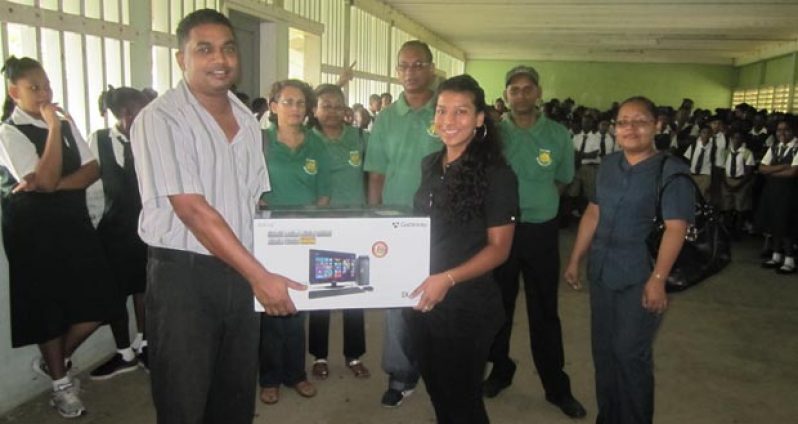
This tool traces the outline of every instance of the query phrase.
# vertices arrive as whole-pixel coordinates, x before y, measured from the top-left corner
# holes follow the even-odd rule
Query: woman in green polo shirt
[[[324,144],[314,132],[303,125],[314,103],[314,95],[309,85],[299,80],[285,80],[274,83],[270,95],[270,104],[272,125],[266,132],[264,148],[272,190],[260,199],[268,207],[327,205],[330,200],[329,156]],[[307,379],[305,369],[305,348],[304,313],[299,313],[288,317],[269,316],[263,313],[261,320],[260,369],[261,401],[267,404],[275,404],[279,399],[279,388],[281,384],[294,388],[303,397],[315,397],[316,389]]]
[[[344,123],[344,113],[346,106],[344,96],[339,86],[330,84],[322,84],[314,91],[317,99],[313,123],[313,131],[323,141],[331,159],[330,174],[331,205],[347,207],[362,207],[365,203],[365,195],[363,161],[367,138],[367,132]],[[344,337],[344,354],[347,366],[353,373],[356,378],[367,378],[371,373],[359,359],[365,352],[364,318],[362,309],[349,309],[343,311]],[[313,376],[318,379],[326,379],[330,372],[327,363],[330,312],[326,310],[310,311],[309,336],[309,350],[315,359],[312,369]]]

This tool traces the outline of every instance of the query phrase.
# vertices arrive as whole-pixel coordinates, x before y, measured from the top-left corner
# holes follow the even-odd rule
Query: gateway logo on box
[[[428,226],[427,223],[419,222],[406,222],[396,221],[392,223],[393,229],[406,228],[414,227],[419,228],[425,228]]]

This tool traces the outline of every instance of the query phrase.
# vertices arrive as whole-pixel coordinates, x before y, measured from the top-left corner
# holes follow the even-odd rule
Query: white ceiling
[[[798,0],[769,0],[751,1],[729,0],[682,0],[668,1],[646,0],[430,0],[381,0],[464,51],[468,59],[509,59],[695,63],[718,64],[741,64],[780,54],[798,51]]]

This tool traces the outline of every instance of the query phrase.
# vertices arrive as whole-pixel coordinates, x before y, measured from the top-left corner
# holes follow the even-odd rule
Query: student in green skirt
[[[315,118],[312,123],[314,132],[324,143],[330,158],[330,204],[334,206],[362,207],[365,203],[365,192],[363,162],[368,133],[345,123],[344,114],[346,107],[344,96],[338,85],[322,84],[315,91],[316,99]],[[369,378],[370,372],[359,359],[365,352],[364,316],[362,309],[349,309],[343,311],[344,339],[344,355],[347,366],[357,378]],[[325,379],[330,375],[327,360],[330,310],[310,311],[309,336],[309,350],[315,359],[312,369],[313,376],[318,379]]]
[[[288,206],[328,205],[330,200],[330,180],[329,156],[324,144],[315,132],[304,125],[315,103],[312,88],[304,82],[294,79],[275,82],[270,93],[270,103],[272,126],[265,132],[264,149],[272,190],[262,196],[261,202],[269,207]],[[281,384],[292,387],[303,397],[313,397],[316,393],[315,387],[307,379],[305,369],[305,347],[304,314],[299,313],[283,317],[261,315],[260,370],[261,401],[267,404],[275,404],[279,399],[279,388]]]

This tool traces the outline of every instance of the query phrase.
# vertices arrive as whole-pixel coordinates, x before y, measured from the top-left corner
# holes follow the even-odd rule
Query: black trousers
[[[591,301],[591,324],[592,350],[595,370],[596,394],[599,409],[598,424],[649,424],[653,422],[654,402],[654,385],[652,344],[661,321],[661,315],[648,312],[641,305],[643,285],[636,285],[617,291],[605,288],[598,284],[592,284],[590,289]]]
[[[343,335],[344,339],[343,348],[343,354],[347,361],[358,359],[364,354],[366,349],[365,342],[364,313],[362,309],[347,309],[342,311],[343,319]],[[327,310],[310,311],[309,316],[309,352],[317,359],[326,359],[329,354],[329,328],[331,311]]]
[[[558,221],[554,219],[543,223],[521,223],[516,226],[513,243],[509,259],[494,272],[494,276],[501,289],[506,321],[493,343],[489,358],[499,372],[510,367],[509,349],[515,305],[519,289],[519,275],[523,275],[532,356],[546,394],[555,399],[571,395],[570,381],[568,375],[563,371],[564,359],[561,324],[558,314],[558,290],[560,267],[558,240]]]
[[[252,290],[249,285],[238,273],[215,257],[170,249],[150,248],[147,272],[148,284],[146,295],[148,346],[151,387],[159,424],[240,423],[252,424],[255,408],[255,378],[257,370],[258,314],[254,311]]]
[[[464,310],[445,310],[440,306],[431,312],[425,314],[408,309],[404,315],[407,322],[414,353],[417,355],[417,364],[435,411],[437,424],[485,424],[489,422],[483,399],[482,382],[490,346],[496,332],[496,326],[490,326],[488,321],[477,312]]]
[[[259,359],[259,383],[261,387],[278,387],[282,384],[291,387],[306,379],[305,364],[306,347],[305,338],[305,312],[299,312],[289,316],[270,316],[265,313],[261,314]]]

